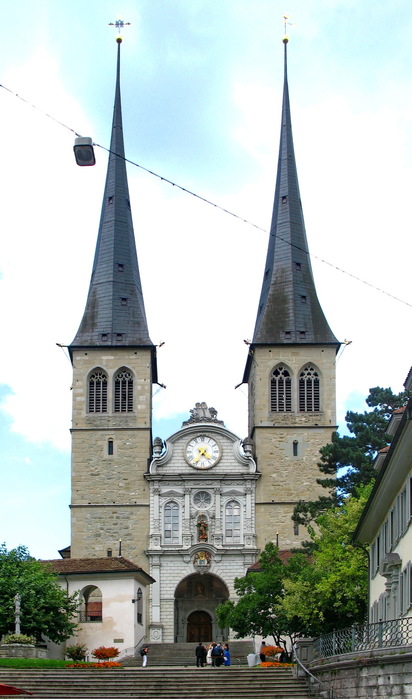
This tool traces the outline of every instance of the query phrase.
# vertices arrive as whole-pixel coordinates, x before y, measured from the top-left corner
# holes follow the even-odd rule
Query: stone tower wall
[[[73,358],[72,484],[71,518],[72,524],[71,556],[75,558],[105,556],[110,548],[114,556],[118,554],[119,540],[122,539],[122,554],[137,564],[147,564],[144,552],[148,544],[149,516],[149,491],[144,477],[151,452],[151,400],[152,386],[150,349],[110,348],[100,350],[74,351]],[[134,409],[132,413],[114,413],[113,408],[113,378],[116,371],[125,366],[134,374]],[[106,413],[87,413],[88,380],[91,372],[99,367],[108,374],[108,404]],[[108,441],[113,441],[113,456],[108,453]]]
[[[257,483],[256,498],[256,519],[257,545],[261,550],[268,541],[278,541],[281,550],[297,546],[308,536],[305,528],[300,527],[298,532],[294,532],[294,524],[291,517],[295,504],[300,500],[312,500],[327,492],[315,482],[322,475],[317,466],[320,457],[319,449],[330,441],[333,432],[336,428],[335,399],[335,370],[336,348],[328,346],[284,346],[277,347],[255,347],[249,382],[249,429],[254,441],[257,466],[262,475]],[[321,383],[320,394],[320,412],[298,412],[298,382],[300,370],[308,363],[312,363],[319,371]],[[289,369],[292,376],[292,412],[270,412],[270,376],[278,363],[282,363]],[[297,443],[297,454],[294,456],[294,442]]]

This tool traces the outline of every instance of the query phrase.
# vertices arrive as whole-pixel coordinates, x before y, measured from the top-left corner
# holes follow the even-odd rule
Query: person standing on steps
[[[220,643],[217,643],[212,650],[212,666],[219,667],[223,664],[224,661],[223,654],[224,656],[223,649]]]
[[[225,666],[230,666],[231,662],[229,646],[226,642],[223,647],[224,663]]]
[[[260,660],[262,663],[266,661],[265,648],[266,650],[266,642],[264,641],[262,641],[260,649]]]
[[[196,666],[199,667],[203,667],[204,665],[205,660],[207,651],[206,650],[202,643],[202,642],[199,641],[199,643],[196,647],[195,651],[196,659]]]
[[[147,666],[148,654],[148,648],[149,647],[145,646],[140,650],[140,654],[142,657],[142,667],[146,667]]]

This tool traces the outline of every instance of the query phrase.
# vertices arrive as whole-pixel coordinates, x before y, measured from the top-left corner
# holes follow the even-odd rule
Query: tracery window
[[[116,373],[114,380],[114,412],[133,412],[133,377],[131,372],[126,369],[121,369]]]
[[[311,365],[307,365],[300,373],[299,382],[299,410],[303,412],[320,412],[320,382],[319,375],[315,368]]]
[[[291,377],[290,372],[282,365],[278,365],[274,370],[271,377],[271,411],[276,412],[291,412],[292,408]]]
[[[103,413],[107,412],[107,374],[101,370],[96,369],[91,375],[89,379],[88,411],[91,413]]]
[[[240,504],[235,501],[231,501],[226,504],[225,513],[225,543],[241,543],[241,519]]]
[[[163,528],[164,544],[179,544],[180,539],[179,534],[179,507],[177,503],[173,502],[168,502],[164,508],[164,526]]]

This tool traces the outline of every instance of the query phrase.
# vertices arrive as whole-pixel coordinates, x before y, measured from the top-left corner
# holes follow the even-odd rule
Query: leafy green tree
[[[377,452],[389,444],[390,438],[386,433],[388,420],[394,410],[403,406],[407,403],[409,392],[394,394],[390,388],[373,387],[365,402],[372,410],[359,413],[348,411],[345,418],[349,435],[340,435],[336,431],[332,436],[332,441],[319,450],[321,457],[317,467],[327,476],[316,481],[326,489],[327,494],[321,496],[315,501],[301,501],[296,505],[292,518],[296,523],[306,526],[328,508],[341,504],[347,496],[355,494],[358,487],[370,482],[375,478],[373,462]]]
[[[352,545],[352,536],[372,487],[372,483],[361,487],[356,495],[347,497],[341,505],[330,509],[317,518],[317,529],[309,528],[311,538],[313,545],[310,561],[301,558],[299,563],[289,574],[284,584],[286,593],[282,603],[286,614],[291,618],[299,618],[301,631],[307,634],[317,635],[365,621],[367,610],[368,566],[366,552]]]
[[[77,625],[73,618],[78,608],[78,598],[77,594],[69,596],[65,590],[60,587],[56,574],[51,571],[50,567],[31,557],[26,547],[20,546],[15,549],[8,551],[4,543],[0,547],[0,636],[14,629],[14,598],[17,593],[21,595],[21,633],[34,636],[39,641],[44,635],[56,642],[62,642],[72,635]]]
[[[270,541],[262,553],[260,559],[260,570],[256,572],[250,572],[245,577],[235,579],[234,586],[239,598],[237,602],[228,601],[217,607],[216,614],[220,628],[230,627],[236,633],[236,639],[252,635],[272,636],[277,645],[285,644],[284,637],[289,637],[292,641],[299,632],[298,624],[299,620],[287,614],[282,606],[282,601],[284,594],[284,582],[287,567],[279,557],[277,547]]]

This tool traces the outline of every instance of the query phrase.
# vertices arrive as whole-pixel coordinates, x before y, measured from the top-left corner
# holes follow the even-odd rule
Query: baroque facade
[[[120,92],[120,40],[118,36],[117,76],[109,162],[94,262],[84,316],[69,350],[73,365],[73,384],[71,546],[63,555],[72,557],[72,571],[79,571],[74,561],[112,558],[121,542],[124,555],[140,570],[149,587],[147,638],[153,643],[219,639],[215,611],[219,602],[235,598],[234,579],[245,574],[267,542],[274,541],[284,550],[300,544],[307,534],[297,529],[290,517],[298,500],[317,498],[321,488],[317,485],[319,448],[328,442],[335,427],[335,358],[339,345],[326,320],[317,297],[308,250],[294,154],[287,75],[287,39],[284,40],[284,85],[278,169],[270,238],[253,339],[249,348],[243,381],[249,388],[249,435],[243,440],[227,430],[214,409],[198,402],[181,429],[166,440],[152,438],[152,386],[157,382],[156,349],[149,337],[135,243],[125,163]],[[118,638],[125,636],[113,620]],[[102,620],[106,613],[102,599]]]
[[[150,532],[148,554],[151,574],[156,581],[152,587],[150,641],[185,642],[209,641],[213,638],[221,638],[222,631],[216,626],[215,611],[217,605],[234,596],[233,580],[244,575],[256,558],[255,485],[259,477],[250,444],[243,445],[238,437],[226,429],[213,408],[208,408],[205,403],[197,403],[188,421],[183,424],[182,429],[170,437],[163,446],[161,440],[154,440],[155,454],[146,477],[150,485]]]

